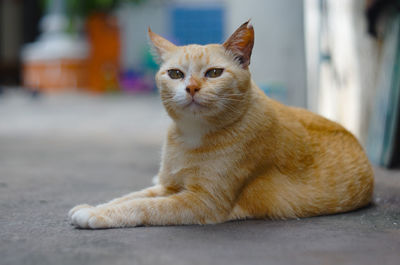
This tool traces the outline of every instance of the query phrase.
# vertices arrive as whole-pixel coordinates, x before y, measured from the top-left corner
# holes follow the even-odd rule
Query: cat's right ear
[[[148,29],[148,35],[154,51],[157,58],[159,62],[163,62],[168,54],[177,48],[174,44],[155,33],[151,31],[150,26]]]
[[[250,63],[250,59],[254,43],[254,30],[252,25],[251,25],[249,20],[241,25],[223,44],[223,46],[227,51],[231,52],[234,56],[244,68],[247,68]]]

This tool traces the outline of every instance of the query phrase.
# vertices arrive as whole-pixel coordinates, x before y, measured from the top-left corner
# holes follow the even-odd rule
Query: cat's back
[[[307,132],[310,137],[309,139],[313,144],[313,146],[325,149],[330,152],[343,155],[347,154],[353,157],[359,158],[363,158],[363,163],[368,163],[364,150],[359,142],[354,135],[341,125],[337,123],[305,109],[294,107],[287,107],[288,111],[292,117],[298,121]]]
[[[351,135],[351,133],[344,128],[344,127],[337,123],[327,119],[306,109],[295,107],[287,107],[289,113],[299,121],[304,127],[307,131],[312,132],[324,134],[341,133],[345,135]]]
[[[287,114],[300,123],[307,133],[309,137],[308,138],[309,144],[314,148],[314,152],[319,154],[324,160],[324,156],[332,162],[343,164],[351,164],[353,167],[358,165],[370,168],[370,165],[368,159],[362,146],[355,136],[341,125],[337,123],[305,109],[294,107],[289,107],[283,106],[286,108]]]

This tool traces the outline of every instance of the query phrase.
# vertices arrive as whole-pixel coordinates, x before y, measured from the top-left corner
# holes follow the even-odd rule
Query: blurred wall
[[[141,58],[140,58],[143,53],[143,50],[149,48],[148,44],[147,28],[150,27],[155,32],[168,38],[167,34],[168,30],[168,14],[166,9],[167,5],[157,1],[149,1],[149,3],[136,5],[132,5],[126,4],[121,6],[117,11],[118,16],[121,26],[122,47],[121,58],[122,67],[126,69],[133,68],[140,64]]]
[[[2,0],[0,3],[0,85],[9,84],[17,84],[19,77],[19,49],[23,41],[22,30],[22,1],[8,0]]]
[[[20,50],[23,44],[35,40],[38,34],[38,24],[42,13],[40,8],[42,0],[0,0],[0,85],[19,85],[20,81]]]
[[[363,0],[348,1],[344,0],[305,0],[305,6],[306,18],[305,23],[306,27],[309,99],[309,107],[320,114],[343,125],[365,143],[377,84],[377,74],[379,67],[379,43],[368,35],[365,12],[367,3]]]
[[[260,87],[276,86],[283,89],[287,89],[287,98],[285,103],[292,105],[306,107],[306,74],[303,19],[303,1],[299,0],[250,0],[246,1],[236,0],[227,1],[228,13],[227,34],[232,33],[237,27],[250,18],[255,28],[255,43],[250,68],[255,81]]]
[[[23,36],[21,31],[22,27],[22,5],[20,1],[8,0],[4,0],[0,2],[1,7],[0,10],[1,29],[0,30],[1,34],[0,57],[3,62],[15,62],[19,57],[19,48],[22,43]]]

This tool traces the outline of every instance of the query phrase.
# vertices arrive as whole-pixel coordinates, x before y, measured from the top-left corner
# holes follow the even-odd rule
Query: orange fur
[[[177,47],[149,30],[149,36],[163,61],[156,78],[163,104],[173,121],[169,129],[163,151],[162,162],[158,176],[159,185],[133,193],[98,206],[80,205],[70,210],[70,217],[74,225],[85,228],[101,228],[148,225],[206,224],[246,218],[261,218],[282,219],[331,214],[352,210],[367,205],[371,200],[373,189],[373,172],[363,149],[353,135],[338,124],[303,109],[285,106],[269,98],[252,82],[248,67],[254,40],[254,29],[246,22],[222,45],[193,45]],[[205,72],[211,68],[224,68],[222,75],[214,78],[205,78]],[[171,79],[168,75],[168,69],[180,69],[186,76],[182,79]],[[192,91],[191,86],[200,88],[196,93],[187,93]]]

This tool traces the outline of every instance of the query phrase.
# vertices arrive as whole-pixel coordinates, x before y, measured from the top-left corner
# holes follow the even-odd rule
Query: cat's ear
[[[250,59],[254,43],[254,30],[252,25],[251,25],[249,20],[243,24],[223,43],[223,47],[230,52],[231,52],[244,68],[248,67],[250,63]]]
[[[148,27],[148,33],[149,39],[160,62],[164,61],[166,57],[167,54],[171,52],[177,48],[174,44],[162,37],[155,33],[151,31],[150,27]]]

